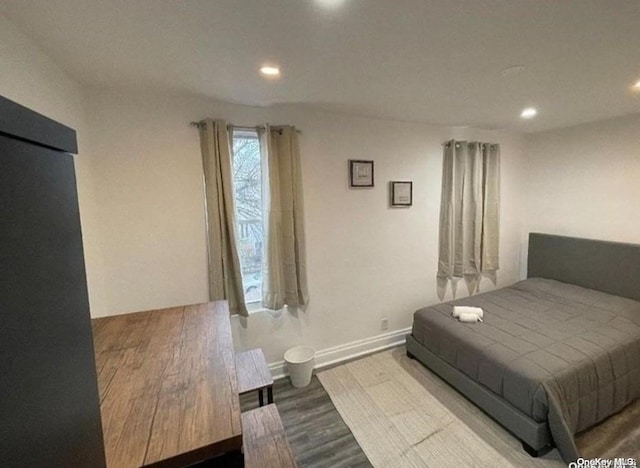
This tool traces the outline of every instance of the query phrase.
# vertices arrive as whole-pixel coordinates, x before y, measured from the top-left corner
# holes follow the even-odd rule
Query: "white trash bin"
[[[284,357],[292,385],[298,388],[307,386],[310,383],[314,366],[315,350],[309,346],[296,346],[285,352]]]

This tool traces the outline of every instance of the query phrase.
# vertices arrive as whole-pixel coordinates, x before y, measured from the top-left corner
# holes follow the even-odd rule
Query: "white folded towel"
[[[482,322],[482,318],[478,315],[474,313],[461,313],[458,317],[459,321],[462,322],[473,323],[478,322]]]
[[[476,315],[481,318],[483,318],[483,309],[479,307],[463,306],[454,306],[453,310],[452,315],[457,318],[462,314],[472,314]]]

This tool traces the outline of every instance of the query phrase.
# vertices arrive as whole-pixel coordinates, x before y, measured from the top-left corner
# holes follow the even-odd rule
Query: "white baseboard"
[[[410,333],[411,327],[352,342],[321,350],[316,352],[314,370],[318,370],[328,366],[334,365],[340,362],[350,360],[362,356],[404,344],[406,335]],[[288,375],[286,371],[284,360],[268,364],[274,379],[282,378]]]

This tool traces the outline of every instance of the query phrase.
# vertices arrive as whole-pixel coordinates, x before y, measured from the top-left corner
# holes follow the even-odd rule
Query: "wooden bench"
[[[245,468],[293,468],[297,467],[292,451],[287,441],[279,414],[274,404],[270,404],[241,414],[243,437],[243,447]]]
[[[238,391],[240,395],[258,390],[260,407],[264,406],[264,390],[267,389],[267,398],[268,404],[273,404],[273,379],[262,350],[258,348],[242,352],[236,354],[236,372],[238,383]]]

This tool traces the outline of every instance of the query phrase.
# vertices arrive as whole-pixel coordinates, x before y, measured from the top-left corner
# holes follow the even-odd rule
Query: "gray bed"
[[[427,366],[522,440],[524,448],[534,456],[556,445],[565,461],[570,462],[579,456],[573,436],[615,413],[640,396],[640,255],[640,246],[531,233],[529,241],[528,279],[502,289],[418,310],[415,314],[412,333],[407,338],[407,353]],[[450,316],[454,305],[470,305],[482,307],[485,312],[484,323],[462,323]]]

